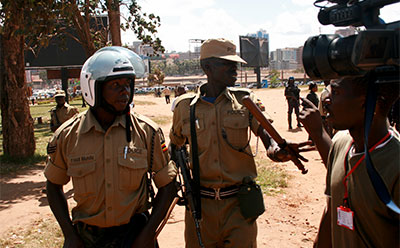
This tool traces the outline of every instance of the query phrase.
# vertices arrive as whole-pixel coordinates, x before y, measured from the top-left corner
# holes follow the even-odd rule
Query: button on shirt
[[[72,178],[74,190],[74,198],[78,205],[72,211],[73,222],[80,221],[92,225],[103,227],[117,226],[128,223],[133,214],[143,212],[148,209],[148,191],[146,181],[146,173],[148,169],[151,153],[152,136],[154,133],[153,160],[152,170],[155,174],[153,178],[157,187],[163,187],[173,180],[176,175],[176,168],[173,162],[168,163],[168,153],[162,151],[161,144],[162,134],[161,130],[156,131],[148,124],[137,116],[131,115],[133,125],[132,134],[132,141],[128,144],[126,140],[125,116],[118,116],[110,128],[106,131],[101,127],[90,110],[80,115],[62,130],[57,130],[48,147],[49,158],[45,171],[46,178],[53,183],[61,185],[65,184]]]
[[[250,95],[251,99],[255,102],[255,97],[250,91],[243,89],[227,88],[224,92],[219,95],[213,104],[202,99],[200,93],[184,96],[178,103],[174,111],[173,124],[170,134],[171,142],[179,146],[183,145],[187,137],[191,144],[190,125],[190,105],[196,104],[196,127],[200,168],[200,184],[205,187],[225,187],[241,183],[244,176],[249,176],[255,178],[257,174],[254,158],[245,153],[237,150],[241,148],[245,148],[246,152],[251,154],[251,150],[250,146],[246,146],[249,140],[249,126],[256,134],[259,124],[255,119],[249,116],[249,111],[241,103],[241,98],[246,95]],[[223,129],[226,135],[226,141],[223,137]]]

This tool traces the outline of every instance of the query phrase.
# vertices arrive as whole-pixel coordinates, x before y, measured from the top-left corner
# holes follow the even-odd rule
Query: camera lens
[[[351,60],[354,44],[357,36],[355,35],[342,38],[341,36],[334,34],[322,35],[310,37],[305,43],[303,50],[303,64],[306,72],[312,80],[321,79],[333,79],[349,75],[361,75],[363,72],[352,64]]]

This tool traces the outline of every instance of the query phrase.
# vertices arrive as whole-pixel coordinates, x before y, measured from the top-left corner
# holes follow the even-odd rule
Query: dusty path
[[[266,212],[258,220],[259,231],[258,236],[258,247],[277,247],[281,248],[292,247],[312,247],[312,241],[315,237],[319,221],[325,202],[325,198],[323,193],[325,181],[325,170],[316,151],[312,151],[305,155],[310,161],[304,165],[309,169],[308,175],[302,175],[292,163],[280,163],[275,165],[284,168],[291,177],[284,193],[273,196],[265,196]],[[6,237],[10,228],[28,226],[39,218],[52,217],[45,195],[41,191],[44,186],[44,177],[40,168],[12,178],[4,177],[0,179],[0,237]],[[283,94],[283,89],[262,89],[254,91],[265,105],[267,111],[274,120],[273,126],[288,140],[298,142],[307,140],[307,134],[304,129],[287,130],[287,106]],[[183,219],[184,207],[176,206],[167,224],[159,237],[160,247],[184,247],[183,230]],[[167,122],[161,126],[167,138],[168,136],[172,114],[170,110],[170,105],[166,105],[163,98],[136,96],[135,100],[155,102],[155,105],[136,105],[135,111],[154,119],[159,118]],[[68,193],[71,205],[73,205],[71,198],[71,186],[67,185],[64,190]],[[259,156],[265,156],[264,148],[260,146]],[[305,96],[307,92],[304,88],[300,95]],[[252,145],[256,144],[252,139]]]

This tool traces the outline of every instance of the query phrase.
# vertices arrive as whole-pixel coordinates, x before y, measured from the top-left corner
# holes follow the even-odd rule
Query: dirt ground
[[[326,171],[317,152],[312,150],[304,155],[310,161],[304,164],[309,171],[305,176],[290,162],[284,163],[275,163],[274,165],[285,169],[290,176],[288,187],[284,189],[284,193],[273,196],[264,196],[266,211],[257,221],[258,225],[258,247],[277,247],[281,248],[292,247],[312,247],[312,243],[316,235],[321,214],[325,204],[324,188]],[[41,169],[27,171],[12,178],[6,177],[0,178],[0,237],[8,237],[10,228],[23,227],[28,228],[35,220],[46,217],[53,218],[45,196],[42,191],[46,182]],[[278,89],[259,89],[254,91],[264,104],[268,113],[274,120],[273,125],[284,138],[289,141],[299,142],[307,140],[308,136],[304,128],[299,128],[289,131],[287,123],[287,107],[282,88]],[[176,206],[168,222],[159,236],[160,247],[175,248],[184,247],[184,239],[183,235],[184,225],[183,219],[184,215],[184,207]],[[155,105],[136,105],[135,111],[154,119],[172,119],[172,113],[170,109],[171,104],[165,104],[164,98],[155,98],[151,96],[135,96],[135,100],[155,102]],[[64,189],[69,198],[70,205],[73,206],[71,185],[69,183]],[[171,123],[169,122],[161,126],[167,138]],[[266,157],[264,147],[260,143],[258,156]],[[305,96],[308,92],[304,87],[300,96]],[[255,146],[255,141],[253,137],[251,145]],[[297,126],[294,120],[293,126]]]

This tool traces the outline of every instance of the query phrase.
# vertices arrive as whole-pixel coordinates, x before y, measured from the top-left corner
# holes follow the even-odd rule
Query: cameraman
[[[341,130],[331,140],[322,125],[322,119],[316,106],[302,111],[299,118],[314,141],[327,168],[326,186],[327,206],[321,220],[318,235],[313,247],[399,247],[400,220],[399,215],[388,208],[378,197],[368,175],[364,158],[364,118],[367,86],[371,75],[369,73],[362,77],[347,77],[331,83],[331,91],[324,104],[327,111],[327,120],[331,122],[334,129]],[[377,99],[375,113],[371,127],[368,141],[372,163],[383,180],[395,204],[400,205],[400,169],[399,165],[400,157],[399,151],[400,147],[399,134],[389,127],[387,116],[393,103],[399,98],[399,82],[378,84]],[[339,214],[343,217],[338,219]],[[347,218],[343,216],[348,213]]]

